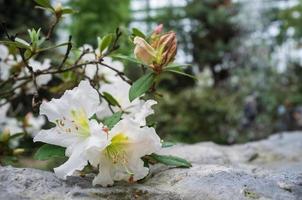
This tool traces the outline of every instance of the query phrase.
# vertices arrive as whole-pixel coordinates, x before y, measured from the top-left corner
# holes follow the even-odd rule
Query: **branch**
[[[104,66],[112,70],[117,73],[118,76],[124,81],[131,85],[132,85],[132,81],[129,81],[131,80],[125,78],[125,76],[124,72],[122,72],[106,64],[101,61],[100,60],[99,64]]]
[[[69,55],[72,48],[72,43],[71,42],[72,36],[70,35],[68,40],[68,44],[66,52],[62,61],[58,68],[61,69],[65,63]]]
[[[46,39],[47,40],[49,40],[54,30],[54,29],[59,22],[59,18],[56,16],[55,15],[55,20],[52,24],[47,34]]]

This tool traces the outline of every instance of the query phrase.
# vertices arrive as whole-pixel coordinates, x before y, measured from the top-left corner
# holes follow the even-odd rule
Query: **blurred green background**
[[[177,31],[178,45],[177,63],[188,63],[192,65],[185,71],[198,77],[198,81],[175,75],[170,74],[164,77],[160,85],[160,91],[163,95],[156,108],[156,115],[152,117],[156,119],[157,130],[160,136],[170,141],[178,141],[191,143],[208,140],[223,144],[240,143],[260,139],[278,131],[297,130],[302,129],[302,51],[301,47],[302,27],[302,1],[296,0],[196,0],[98,0],[91,1],[82,0],[64,0],[62,3],[76,9],[79,13],[66,17],[56,32],[56,41],[65,41],[70,33],[77,46],[89,43],[96,47],[96,37],[104,35],[109,32],[114,32],[116,28],[120,27],[124,34],[121,44],[120,51],[126,54],[132,55],[128,35],[132,27],[136,27],[150,34],[156,25],[162,23],[165,31],[172,30]],[[26,27],[46,27],[50,22],[49,16],[40,10],[33,9],[35,3],[31,1],[17,0],[0,0],[0,21],[6,22],[10,32],[21,34],[26,31]],[[131,63],[126,63],[126,72],[132,78],[138,77],[137,72],[130,67]]]

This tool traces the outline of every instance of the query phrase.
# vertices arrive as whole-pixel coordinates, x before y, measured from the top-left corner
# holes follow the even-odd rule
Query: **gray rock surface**
[[[69,177],[67,181],[59,180],[53,173],[34,169],[21,169],[9,167],[0,167],[0,200],[43,199],[47,200],[54,199],[165,199],[177,200],[179,199],[222,200],[260,199],[289,200],[302,200],[302,132],[292,132],[290,133],[276,134],[265,140],[249,143],[242,145],[222,146],[209,142],[190,145],[179,145],[169,148],[163,150],[162,154],[171,154],[180,156],[189,160],[193,163],[193,167],[189,169],[184,169],[168,168],[161,165],[157,165],[152,168],[152,172],[149,177],[145,180],[135,184],[119,183],[113,187],[108,188],[96,187],[91,186],[92,177]]]

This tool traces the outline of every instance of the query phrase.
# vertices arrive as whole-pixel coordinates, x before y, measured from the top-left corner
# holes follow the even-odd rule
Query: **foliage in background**
[[[192,55],[193,61],[201,71],[206,68],[210,68],[214,81],[214,85],[218,84],[229,77],[230,73],[229,74],[230,69],[234,65],[231,63],[237,60],[236,48],[239,44],[239,37],[242,30],[234,23],[233,18],[238,14],[238,5],[233,3],[229,0],[207,0],[203,1],[195,0],[190,0],[184,8],[177,8],[169,7],[159,13],[155,20],[161,22],[171,28],[177,30],[180,36],[179,39],[183,49],[187,55]],[[189,29],[184,26],[189,26]]]
[[[74,1],[70,1],[70,6],[74,9],[78,11],[78,13],[72,16],[72,20],[70,24],[71,35],[73,36],[75,42],[79,47],[87,43],[96,45],[95,37],[98,36],[102,37],[106,34],[114,31],[118,27],[126,27],[130,21],[130,0],[122,0],[124,1],[116,0],[96,0],[92,2],[84,0],[78,0]]]
[[[168,75],[161,85],[162,93],[166,96],[163,103],[159,105],[158,112],[159,122],[158,126],[160,134],[172,139],[189,142],[194,142],[204,140],[211,140],[222,143],[242,142],[259,138],[280,130],[293,130],[302,128],[295,123],[298,114],[296,110],[302,102],[301,93],[301,67],[299,63],[289,63],[287,70],[283,74],[278,73],[270,63],[259,63],[260,50],[257,55],[245,55],[244,61],[238,64],[237,60],[238,56],[232,52],[242,46],[236,40],[240,40],[241,32],[232,19],[237,14],[239,7],[227,0],[217,0],[207,1],[189,0],[188,5],[183,8],[166,8],[158,11],[158,15],[146,22],[153,25],[156,23],[163,23],[167,30],[174,29],[178,33],[179,47],[189,54],[194,53],[193,61],[199,69],[208,68],[214,70],[217,65],[225,69],[213,76],[217,81],[224,80],[221,85],[216,83],[216,87],[194,85],[194,81],[180,76]],[[113,32],[116,27],[120,25],[126,27],[130,21],[130,0],[124,1],[89,1],[79,0],[70,2],[73,8],[79,11],[78,14],[72,16],[72,23],[70,28],[77,44],[91,43],[96,44],[95,36],[102,36],[107,32]],[[7,22],[13,22],[9,19],[14,13],[13,27],[19,27],[24,32],[24,24],[29,26],[50,20],[39,17],[31,17],[36,13],[43,13],[36,9],[29,12],[26,5],[32,3],[31,1],[12,1],[4,0],[6,6],[0,6],[0,16],[5,18]],[[281,28],[279,44],[284,43],[289,29],[294,29],[294,38],[297,42],[301,37],[301,0],[298,5],[281,11],[274,9],[272,20],[281,24]],[[250,124],[246,125],[245,119],[245,100],[251,96],[257,100],[257,114]],[[18,98],[13,102],[15,106],[19,101],[23,101],[24,107],[31,105],[30,98]],[[186,20],[193,26],[192,30],[185,29],[181,22]],[[179,105],[179,113],[175,114],[175,105]],[[253,66],[250,64],[252,59],[258,60]],[[236,66],[236,69],[229,70],[230,66]],[[254,67],[260,64],[266,68]],[[272,50],[278,44],[272,44]],[[173,94],[178,94],[172,98],[168,98]],[[175,133],[178,138],[171,138]],[[135,68],[135,73],[141,72]],[[55,88],[61,91],[65,88]],[[12,12],[13,10],[20,9],[20,11]],[[121,44],[127,44],[126,40]],[[67,81],[66,86],[71,83]],[[43,23],[40,27],[44,27]]]
[[[47,28],[51,22],[50,23],[50,18],[44,11],[37,9],[33,9],[35,5],[36,5],[34,1],[29,0],[23,1],[25,0],[1,0],[0,3],[0,22],[2,23],[6,23],[7,29],[13,34],[19,33],[18,34],[18,35],[23,34],[27,34],[26,29],[27,31],[27,27],[32,27],[36,29],[40,27],[44,30],[46,30],[46,26]],[[3,36],[4,33],[3,30],[0,30],[0,36]]]

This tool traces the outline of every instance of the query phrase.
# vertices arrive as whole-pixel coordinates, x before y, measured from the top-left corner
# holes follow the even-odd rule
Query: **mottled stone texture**
[[[110,188],[92,187],[91,182],[93,177],[89,176],[85,177],[69,177],[67,181],[59,180],[53,173],[34,169],[21,169],[9,167],[0,167],[0,200],[43,199],[47,200],[54,199],[160,199],[176,200],[179,199],[222,200],[257,199],[292,200],[302,200],[302,132],[292,132],[290,133],[276,134],[268,139],[256,142],[253,142],[242,145],[226,146],[220,146],[209,142],[190,145],[178,145],[170,148],[164,149],[163,154],[171,154],[180,156],[189,160],[193,163],[193,167],[189,169],[175,169],[159,165],[154,166],[150,175],[147,179],[135,184],[119,183]]]

